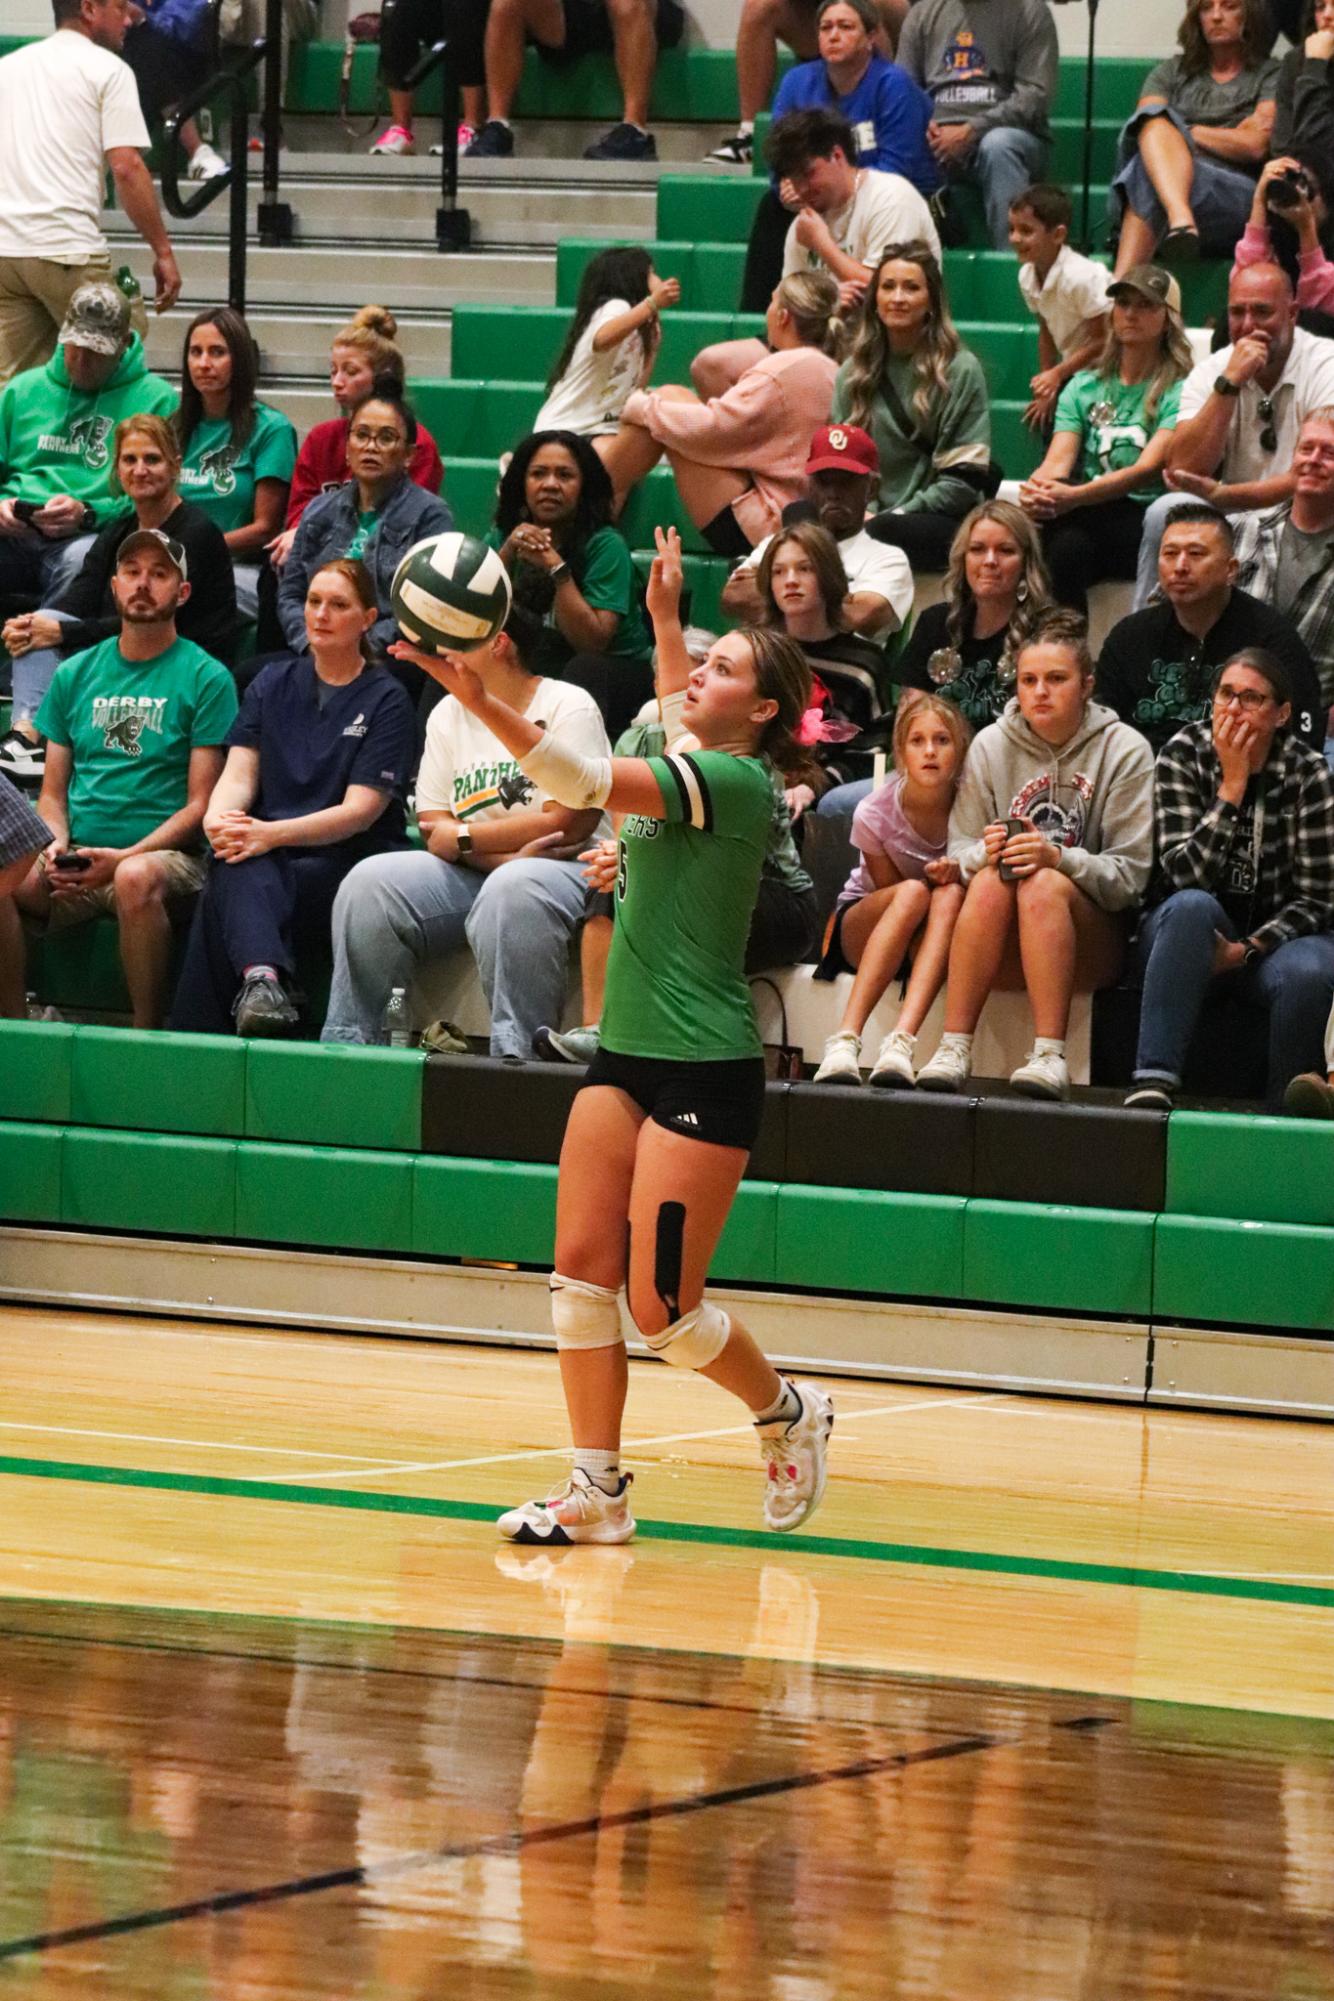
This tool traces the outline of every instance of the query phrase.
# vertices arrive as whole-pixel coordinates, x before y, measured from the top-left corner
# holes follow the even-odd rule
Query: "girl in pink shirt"
[[[1334,315],[1334,263],[1328,261],[1318,233],[1326,218],[1325,204],[1312,171],[1296,159],[1284,156],[1268,161],[1257,184],[1249,221],[1235,252],[1235,268],[1276,261],[1270,226],[1274,214],[1281,214],[1296,231],[1298,249],[1296,304],[1301,311],[1315,310]],[[1303,174],[1315,191],[1311,199],[1300,197],[1290,204],[1271,207],[1269,196],[1274,183],[1294,173]]]

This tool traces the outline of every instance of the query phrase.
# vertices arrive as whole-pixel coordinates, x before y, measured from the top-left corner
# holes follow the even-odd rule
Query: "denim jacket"
[[[277,612],[288,644],[296,653],[307,650],[304,607],[310,580],[323,564],[343,557],[356,536],[359,520],[357,483],[352,481],[312,501],[303,514],[289,558],[280,573]],[[397,635],[397,624],[389,610],[390,589],[397,566],[408,549],[424,538],[453,528],[451,511],[441,498],[415,485],[406,474],[383,507],[362,557],[373,578],[380,614],[368,638],[376,655],[382,655]]]

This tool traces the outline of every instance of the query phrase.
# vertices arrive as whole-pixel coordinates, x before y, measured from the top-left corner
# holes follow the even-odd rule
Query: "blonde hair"
[[[947,729],[956,752],[956,785],[972,735],[971,725],[958,706],[940,694],[930,690],[916,690],[903,695],[895,719],[892,741],[893,763],[897,771],[903,771],[907,739],[913,725],[925,715],[936,715]]]
[[[117,473],[118,460],[126,440],[132,436],[141,436],[151,441],[173,469],[173,485],[179,476],[182,463],[181,446],[171,421],[154,413],[137,413],[124,418],[117,425],[114,434],[109,486],[112,493],[124,495]]]
[[[1159,361],[1144,401],[1144,416],[1147,424],[1153,424],[1163,396],[1172,385],[1186,377],[1194,366],[1194,357],[1180,317],[1170,306],[1165,306],[1165,320],[1159,348]],[[1122,356],[1122,342],[1115,330],[1114,312],[1109,312],[1105,339],[1096,367],[1097,378],[1106,381],[1119,381]]]
[[[841,358],[846,337],[846,324],[839,310],[839,286],[828,271],[808,270],[790,273],[780,281],[777,290],[778,304],[789,314],[801,344],[818,348],[836,360]]]
[[[1025,651],[1043,645],[1063,647],[1073,655],[1077,663],[1082,681],[1091,679],[1095,672],[1095,665],[1089,645],[1087,621],[1082,615],[1066,607],[1054,607],[1043,613],[1015,654],[1016,668]]]
[[[918,266],[926,283],[929,300],[927,316],[912,358],[916,382],[912,404],[921,423],[929,423],[934,401],[947,395],[949,388],[949,366],[964,346],[949,311],[941,265],[924,239],[917,239],[891,244],[880,257],[864,294],[860,316],[854,327],[846,384],[848,422],[870,430],[874,402],[886,370],[891,350],[888,333],[879,316],[876,303],[881,274],[890,262],[905,262]]]
[[[1024,568],[1019,587],[1019,598],[1009,624],[1001,658],[1014,659],[1038,618],[1053,605],[1052,592],[1039,534],[1029,517],[1012,503],[993,498],[974,507],[961,523],[951,545],[943,592],[947,607],[946,631],[949,644],[958,651],[971,634],[976,601],[967,579],[966,558],[974,529],[983,521],[993,521],[1012,537],[1024,556]]]
[[[810,664],[798,643],[776,628],[741,625],[735,632],[749,644],[759,697],[777,702],[777,713],[762,729],[756,750],[789,778],[805,776],[813,764],[808,751],[796,740],[796,733],[813,696]]]
[[[406,374],[406,363],[401,349],[396,345],[397,323],[393,315],[386,307],[370,304],[359,309],[350,323],[334,335],[331,347],[349,347],[367,356],[374,375],[391,374],[402,384]]]

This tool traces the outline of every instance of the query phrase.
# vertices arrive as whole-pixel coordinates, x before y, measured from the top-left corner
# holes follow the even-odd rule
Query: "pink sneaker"
[[[412,132],[399,124],[390,124],[370,149],[372,155],[395,155],[402,156],[415,154],[415,142]]]

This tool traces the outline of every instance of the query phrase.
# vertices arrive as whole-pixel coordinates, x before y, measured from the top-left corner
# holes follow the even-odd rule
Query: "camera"
[[[1311,178],[1303,168],[1287,168],[1282,173],[1275,175],[1267,185],[1265,196],[1267,206],[1279,209],[1290,209],[1302,201],[1310,202],[1313,198],[1315,191]]]

